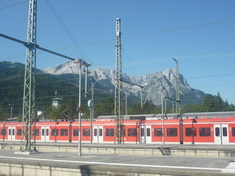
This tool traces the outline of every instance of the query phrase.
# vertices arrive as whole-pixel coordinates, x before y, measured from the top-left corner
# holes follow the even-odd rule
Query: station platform
[[[73,176],[87,176],[91,175],[96,176],[101,175],[134,176],[132,175],[143,176],[151,176],[155,175],[164,176],[177,176],[181,175],[188,176],[230,176],[235,175],[235,157],[222,157],[218,158],[208,157],[185,157],[167,156],[133,155],[102,154],[83,154],[79,157],[76,153],[66,152],[37,152],[29,154],[30,155],[15,154],[15,150],[0,150],[0,175],[12,175],[16,176],[19,175],[30,176],[32,175],[37,176],[41,175],[48,176],[54,175]]]
[[[164,145],[160,144],[117,144],[109,143],[111,144],[104,143],[100,144],[96,143],[81,143],[82,154],[102,154],[125,155],[138,155],[161,156],[179,156],[202,157],[235,157],[235,145],[211,145],[205,144],[207,145],[191,144],[172,144],[168,145],[168,144]],[[38,152],[61,152],[78,153],[78,143],[53,142],[39,142],[36,144]],[[20,150],[20,142],[14,142],[2,141],[0,144],[0,149],[4,150]]]

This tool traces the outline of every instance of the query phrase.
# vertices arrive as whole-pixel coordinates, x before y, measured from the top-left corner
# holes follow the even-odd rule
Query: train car
[[[198,113],[172,114],[164,115],[164,119],[160,114],[124,115],[124,119],[123,137],[124,143],[149,144],[222,144],[235,144],[235,111],[230,112],[220,112]],[[59,121],[55,122],[43,121],[45,122],[36,122],[35,129],[33,126],[31,132],[36,141],[41,142],[78,142],[80,135],[83,143],[114,143],[115,140],[114,116],[101,116],[93,121],[87,120],[82,120],[81,124],[81,133],[79,135],[78,125],[79,127],[78,121],[66,122]],[[0,141],[21,141],[22,137],[22,122],[0,122]]]

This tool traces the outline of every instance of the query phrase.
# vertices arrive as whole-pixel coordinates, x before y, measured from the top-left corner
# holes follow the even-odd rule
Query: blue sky
[[[175,57],[179,63],[179,71],[187,80],[191,87],[215,95],[219,92],[222,98],[230,103],[235,104],[235,38],[234,32],[235,26],[235,0],[75,0],[39,0],[38,5],[37,28],[37,45],[74,58],[82,58],[92,63],[91,69],[98,67],[105,69],[115,69],[115,32],[116,18],[121,18],[123,72],[133,76],[141,76],[148,73],[153,73],[175,67],[175,63],[171,57]],[[2,0],[0,4],[0,18],[1,28],[0,33],[25,41],[27,40],[28,1],[18,0],[4,1]],[[26,50],[23,45],[1,38],[0,41],[0,61],[20,62],[25,64],[25,54]],[[68,60],[37,50],[37,69],[43,69],[60,64]],[[61,20],[60,22],[51,8],[55,10]],[[62,27],[61,22],[66,26],[67,31]],[[71,40],[71,36],[76,40]],[[71,35],[69,38],[68,31]],[[47,4],[50,3],[52,7]]]

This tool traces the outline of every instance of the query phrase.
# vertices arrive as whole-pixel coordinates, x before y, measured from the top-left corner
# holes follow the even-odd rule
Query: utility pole
[[[79,96],[77,109],[78,113],[78,156],[82,156],[82,147],[81,140],[82,142],[81,129],[81,114],[83,110],[83,108],[81,102],[81,96],[82,90],[81,92],[82,86],[81,88],[82,80],[82,66],[83,66],[87,67],[87,72],[88,74],[88,66],[92,65],[85,62],[85,61],[79,58],[78,58],[72,63],[77,64],[78,64],[79,74],[78,82]]]
[[[164,88],[162,85],[161,92],[161,106],[162,120],[162,144],[165,145],[165,141],[164,130],[165,132],[164,125],[164,109],[163,96],[163,92]]]
[[[81,77],[82,79],[81,73],[82,75],[81,70],[81,63],[79,63],[79,84],[78,82],[79,86],[79,101],[78,106],[79,110],[78,111],[79,115],[78,113],[79,121],[79,125],[78,123],[79,128],[78,130],[79,134],[79,138],[78,149],[78,156],[82,156],[82,152],[81,139],[82,141],[81,134],[81,114],[82,110],[81,101]]]
[[[122,64],[121,45],[121,20],[122,19],[118,18],[116,20],[116,46],[115,44],[116,50],[116,73],[115,78],[116,82],[115,93],[115,114],[114,125],[115,129],[114,142],[120,143],[119,144],[124,142],[123,130],[124,122],[123,113],[122,86]]]
[[[21,140],[21,146],[20,151],[23,152],[35,152],[37,151],[36,146],[36,138],[35,140],[36,135],[31,133],[34,133],[36,128],[36,124],[35,120],[36,120],[35,98],[35,86],[36,64],[36,32],[37,10],[37,0],[30,0],[29,3],[28,24],[27,38],[26,51],[26,62],[25,67],[24,86],[23,103],[22,124],[22,130],[23,134]],[[31,126],[34,126],[33,131],[31,131]]]
[[[10,118],[12,118],[12,108],[13,104],[9,104],[11,112],[10,110]]]
[[[88,105],[90,108],[90,143],[92,143],[93,138],[91,137],[93,137],[92,133],[93,135],[92,130],[92,121],[94,118],[94,84],[92,81],[91,92],[91,100],[89,101],[89,105]]]
[[[82,71],[81,73],[82,66],[81,59],[77,59],[72,63],[77,64],[78,64],[79,73],[78,84],[78,89],[79,89],[78,91],[79,95],[77,96],[79,96],[77,109],[78,115],[78,156],[82,156],[81,143],[81,114],[82,110],[81,101],[81,77]]]
[[[128,110],[127,105],[127,101],[128,97],[126,93],[125,96],[125,115],[127,115],[127,108]]]
[[[93,135],[92,130],[92,121],[94,118],[94,83],[92,82],[91,96],[91,98],[93,105],[91,107],[91,132],[90,130],[91,135],[91,139],[90,140],[92,144],[92,135],[93,137],[92,133]]]
[[[175,72],[176,76],[176,113],[180,113],[180,108],[181,110],[180,103],[180,82],[179,73],[178,66],[178,62],[173,56],[173,59],[176,63],[176,74]]]
[[[88,77],[89,71],[88,70],[88,66],[91,66],[89,65],[87,66],[85,66],[85,72],[84,70],[85,74],[85,97],[87,97],[88,89]]]

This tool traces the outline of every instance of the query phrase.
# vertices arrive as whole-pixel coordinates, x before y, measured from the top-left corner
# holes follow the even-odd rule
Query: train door
[[[41,127],[41,140],[42,142],[46,142],[49,141],[49,127]]]
[[[228,125],[226,124],[217,124],[215,125],[214,126],[214,134],[215,144],[228,144],[229,141],[228,136]]]
[[[140,131],[140,143],[147,144],[152,142],[151,139],[151,126],[141,126]]]
[[[101,126],[94,126],[93,131],[94,129],[94,136],[93,137],[94,143],[102,143],[103,141],[103,127]]]
[[[8,140],[11,141],[15,141],[15,127],[8,127]]]

